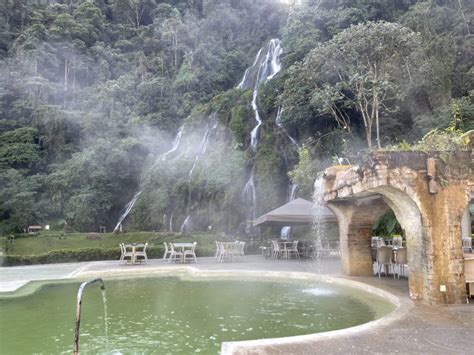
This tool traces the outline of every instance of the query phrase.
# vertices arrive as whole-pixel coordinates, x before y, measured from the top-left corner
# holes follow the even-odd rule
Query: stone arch
[[[430,239],[426,235],[422,227],[422,217],[420,209],[415,201],[405,192],[397,188],[390,186],[383,186],[368,190],[377,193],[381,195],[383,199],[394,213],[405,234],[407,247],[409,276],[409,285],[410,297],[414,299],[418,299],[423,297],[424,288],[428,286],[425,282],[425,276],[433,266],[426,256],[432,253],[433,246]]]
[[[462,217],[470,201],[474,195],[474,184],[471,180],[455,179],[445,180],[442,186],[435,183],[432,175],[427,174],[426,163],[419,156],[415,162],[401,162],[388,155],[388,160],[381,159],[377,162],[366,166],[344,167],[334,167],[326,169],[323,177],[326,182],[324,200],[338,218],[340,231],[341,247],[343,254],[342,263],[344,273],[355,276],[372,275],[372,269],[368,260],[371,226],[380,211],[384,210],[385,206],[392,209],[405,232],[408,245],[409,281],[410,294],[414,298],[430,304],[459,303],[465,300],[466,292],[461,233]],[[381,200],[375,208],[366,202],[369,198]]]

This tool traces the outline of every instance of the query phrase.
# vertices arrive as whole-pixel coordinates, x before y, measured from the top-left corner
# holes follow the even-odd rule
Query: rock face
[[[358,166],[348,167],[333,167],[325,170],[325,203],[338,216],[341,243],[343,270],[347,275],[367,276],[372,274],[371,240],[372,226],[388,209],[392,209],[405,233],[407,244],[409,272],[409,288],[411,297],[431,304],[458,303],[465,302],[466,292],[461,233],[461,223],[462,217],[474,196],[473,155],[472,150],[454,153],[448,156],[439,153],[407,152],[381,152],[373,153],[366,162]]]

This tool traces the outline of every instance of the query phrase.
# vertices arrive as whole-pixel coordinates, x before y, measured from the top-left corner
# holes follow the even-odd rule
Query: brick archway
[[[461,243],[461,220],[474,189],[470,170],[459,178],[452,178],[443,186],[433,183],[439,180],[428,171],[433,163],[425,153],[381,153],[373,156],[370,164],[352,167],[333,167],[325,170],[325,201],[338,217],[342,252],[342,264],[344,273],[355,276],[366,276],[372,274],[372,263],[370,251],[370,238],[373,225],[378,218],[389,209],[393,210],[406,235],[408,251],[410,297],[432,304],[455,303],[464,302],[466,293],[464,274],[464,262]],[[469,170],[472,162],[467,155]]]

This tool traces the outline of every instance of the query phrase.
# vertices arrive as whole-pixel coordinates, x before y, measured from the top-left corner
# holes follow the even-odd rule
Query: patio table
[[[285,258],[288,259],[288,249],[287,245],[291,246],[293,243],[293,241],[280,241],[279,244],[281,245],[284,252]]]
[[[130,244],[125,244],[125,249],[131,249],[132,251],[131,264],[136,264],[136,251],[141,248],[142,250],[145,246],[145,244],[143,243],[132,243]]]
[[[170,244],[172,244],[174,249],[182,249],[180,250],[183,254],[181,261],[184,265],[185,261],[184,254],[186,248],[191,248],[193,247],[193,243],[187,242],[182,242],[174,243],[174,242]]]
[[[218,242],[221,246],[222,250],[221,251],[222,254],[219,257],[219,261],[222,262],[223,262],[226,256],[230,256],[231,261],[233,261],[233,259],[236,249],[236,245],[237,245],[235,241],[231,242]]]

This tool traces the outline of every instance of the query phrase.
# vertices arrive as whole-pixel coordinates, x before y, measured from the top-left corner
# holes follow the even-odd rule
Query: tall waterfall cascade
[[[247,68],[241,81],[236,87],[245,90],[252,89],[253,93],[251,105],[254,112],[254,117],[256,122],[256,126],[252,130],[250,135],[251,141],[250,145],[253,152],[257,152],[259,141],[259,130],[262,122],[257,103],[258,89],[261,83],[265,83],[272,79],[281,69],[280,56],[282,52],[281,41],[278,39],[271,39],[264,47],[259,50],[253,63],[249,68]],[[257,201],[254,178],[255,178],[255,162],[251,170],[248,180],[242,192],[243,198],[249,205],[249,212],[248,219],[255,219]]]

